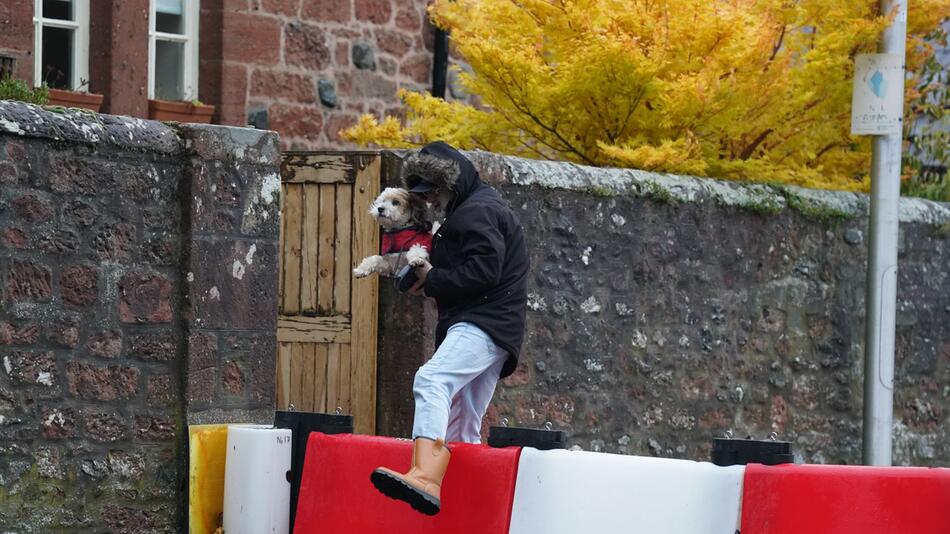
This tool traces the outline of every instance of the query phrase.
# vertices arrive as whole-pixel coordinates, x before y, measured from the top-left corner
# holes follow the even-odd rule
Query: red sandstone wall
[[[348,146],[339,139],[338,131],[353,124],[361,113],[394,114],[400,111],[395,95],[398,87],[421,91],[430,90],[434,31],[426,16],[427,0],[201,0],[199,99],[216,106],[215,123],[243,126],[249,124],[279,132],[283,149],[316,149]],[[90,4],[90,90],[105,95],[102,112],[147,117],[147,35],[148,25],[147,0],[102,0]],[[32,81],[32,4],[26,0],[0,0],[0,54],[17,57],[17,76]]]
[[[338,131],[352,124],[361,112],[394,113],[399,109],[394,95],[399,87],[427,91],[431,84],[433,30],[426,20],[426,0],[206,0],[202,5],[202,100],[218,103],[220,123],[265,125],[279,132],[283,148],[306,149],[345,146],[338,137]]]
[[[32,24],[33,10],[33,3],[25,0],[0,0],[0,55],[15,58],[17,63],[15,77],[32,81],[33,75],[33,58],[32,54],[33,42],[33,28]]]

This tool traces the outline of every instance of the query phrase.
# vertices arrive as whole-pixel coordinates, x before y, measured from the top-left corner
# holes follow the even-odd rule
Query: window
[[[149,98],[156,99],[178,101],[192,100],[198,97],[198,22],[199,0],[150,0],[149,41]]]
[[[34,84],[38,86],[45,82],[49,87],[70,90],[79,90],[88,80],[89,18],[89,0],[34,0]]]

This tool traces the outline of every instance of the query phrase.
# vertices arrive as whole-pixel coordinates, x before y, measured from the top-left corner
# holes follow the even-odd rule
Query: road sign
[[[903,96],[902,92],[904,75],[901,55],[895,54],[879,53],[856,55],[853,89],[851,135],[888,135],[901,133]]]

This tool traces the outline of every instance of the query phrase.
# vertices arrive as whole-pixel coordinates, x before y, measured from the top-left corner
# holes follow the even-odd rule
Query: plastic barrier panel
[[[482,445],[449,444],[452,456],[441,490],[442,511],[434,516],[425,516],[413,510],[407,504],[385,497],[377,491],[370,481],[370,475],[377,466],[385,466],[404,473],[410,467],[412,448],[410,440],[343,434],[330,436],[315,432],[311,434],[308,444],[294,530],[295,534],[347,533],[423,534],[427,533],[450,534],[507,534],[520,448],[493,449]]]
[[[622,533],[676,534],[734,534],[738,525],[741,489],[744,466],[719,467],[709,463],[562,450],[540,451],[524,448],[520,460],[510,528],[511,534],[571,534],[585,532],[601,534]]]
[[[291,450],[292,444],[291,429],[277,429],[267,426],[230,426],[228,430],[224,496],[223,529],[227,534],[283,534],[289,532]]]
[[[213,534],[220,524],[223,508],[227,429],[227,425],[221,424],[189,425],[189,534]]]
[[[767,466],[752,464],[747,467],[744,482],[741,534],[789,534],[793,533],[856,534],[912,533],[917,534],[950,534],[950,469],[922,468],[803,465]]]

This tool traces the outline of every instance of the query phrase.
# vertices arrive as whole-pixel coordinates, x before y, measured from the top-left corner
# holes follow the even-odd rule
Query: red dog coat
[[[383,233],[382,238],[380,255],[406,252],[414,245],[421,245],[429,252],[431,252],[432,246],[432,235],[428,229],[421,227],[411,227],[404,229]]]

